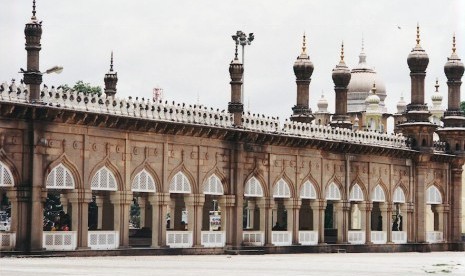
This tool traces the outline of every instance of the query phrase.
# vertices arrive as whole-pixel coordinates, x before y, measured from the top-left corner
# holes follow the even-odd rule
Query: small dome
[[[401,97],[397,104],[397,113],[399,113],[400,114],[405,112],[407,107],[407,103],[405,101],[403,96],[401,96]]]
[[[237,57],[237,53],[236,51],[236,55],[233,61],[231,61],[229,68],[229,70],[232,81],[241,81],[243,75],[244,69],[242,64]]]
[[[314,68],[314,66],[306,52],[306,47],[305,34],[303,37],[303,41],[302,52],[297,58],[297,59],[294,64],[293,69],[297,80],[309,80],[313,72]]]
[[[407,61],[409,67],[411,72],[425,72],[427,67],[429,63],[429,58],[426,52],[422,48],[420,45],[420,38],[419,27],[417,24],[417,40],[416,38],[417,43],[408,56]]]
[[[332,71],[332,78],[334,83],[336,87],[347,87],[349,83],[351,78],[351,74],[349,69],[346,65],[344,61],[344,46],[342,43],[341,48],[341,59],[339,63]]]
[[[454,34],[453,41],[452,55],[449,57],[444,67],[444,71],[448,80],[452,81],[453,80],[460,80],[464,73],[464,65],[461,60],[456,53],[455,35]]]
[[[328,105],[328,101],[325,99],[323,94],[322,94],[320,99],[319,100],[317,104],[318,110],[318,112],[327,112]]]
[[[431,97],[431,99],[433,103],[433,105],[441,105],[443,98],[443,97],[440,93],[438,89],[439,88],[438,79],[436,79],[435,90],[435,91]]]
[[[380,98],[377,94],[376,96],[376,87],[374,83],[373,86],[373,87],[369,96],[367,97],[365,102],[368,104],[373,105],[375,105],[373,104],[379,105],[380,102]]]

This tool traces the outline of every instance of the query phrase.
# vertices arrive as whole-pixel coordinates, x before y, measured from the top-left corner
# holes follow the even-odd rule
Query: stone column
[[[287,231],[291,231],[292,235],[292,244],[299,244],[299,212],[301,205],[301,199],[299,198],[297,199],[293,198],[289,198],[284,200],[284,205],[287,211]]]
[[[114,231],[119,231],[120,248],[125,248],[129,247],[129,226],[130,204],[132,203],[133,197],[132,191],[117,191],[112,193],[110,196],[110,200],[113,205],[114,219],[113,223],[114,227],[113,226]]]
[[[138,197],[138,202],[137,200],[140,210],[140,228],[146,227],[146,218],[147,212],[146,214],[147,204],[147,200],[145,197],[141,196],[142,197]]]
[[[262,198],[257,199],[257,204],[260,210],[260,231],[264,232],[265,236],[265,245],[272,245],[272,210],[274,203],[274,202],[273,198],[266,197],[262,197]]]
[[[67,198],[67,194],[60,194],[60,202],[62,206],[63,210],[65,213],[69,213],[68,207],[68,203],[69,203]]]
[[[422,243],[426,242],[426,214],[425,216],[426,208],[426,191],[425,187],[426,179],[426,175],[431,171],[428,167],[429,162],[419,162],[416,166],[415,192],[415,216],[416,220],[415,222],[416,230],[414,231],[416,234],[416,242]]]
[[[97,208],[97,228],[98,230],[102,230],[103,212],[103,206],[104,198],[101,196],[97,196],[99,195],[95,196],[95,201]]]
[[[451,164],[451,187],[452,187],[450,195],[451,200],[450,203],[450,231],[451,235],[450,237],[450,241],[453,242],[461,241],[461,235],[465,230],[465,229],[462,229],[462,223],[461,225],[463,210],[462,210],[465,206],[462,206],[462,195],[463,191],[462,184],[462,169],[463,163],[460,159],[456,161]]]
[[[447,236],[447,219],[446,212],[448,208],[448,206],[446,206],[443,204],[439,205],[434,205],[432,206],[433,210],[433,212],[437,213],[438,217],[438,224],[437,231],[442,232],[444,241],[448,241]],[[435,229],[434,229],[435,231],[437,230]]]
[[[156,193],[149,196],[148,200],[152,207],[152,220],[151,218],[152,224],[152,242],[151,247],[156,248],[162,247],[166,247],[166,221],[168,205],[170,201],[170,197],[169,193]]]
[[[407,239],[408,243],[412,243],[415,242],[415,232],[414,213],[415,207],[414,203],[410,202],[406,204],[407,216],[406,223],[404,223],[405,230],[403,231],[407,231]]]
[[[372,202],[366,201],[360,204],[361,216],[361,230],[364,230],[366,235],[365,240],[366,240],[366,244],[371,244],[371,213],[373,206]]]
[[[386,233],[386,239],[387,243],[392,243],[392,237],[391,233],[392,229],[391,225],[392,205],[392,203],[388,203],[386,202],[380,204],[380,209],[382,217],[382,231]]]
[[[66,201],[69,201],[71,208],[71,230],[77,232],[77,245],[78,249],[89,249],[88,244],[88,205],[92,198],[92,192],[89,190],[80,189],[76,189],[71,193],[66,195]]]
[[[26,251],[28,248],[28,239],[29,241],[27,225],[29,224],[28,214],[29,210],[30,190],[25,187],[14,187],[7,190],[7,194],[8,198],[11,203],[11,227],[10,231],[16,233],[16,250],[21,251]]]
[[[337,242],[340,243],[347,243],[348,241],[348,234],[349,226],[348,221],[349,223],[348,217],[350,214],[350,202],[343,200],[345,201],[341,201],[334,204],[336,212],[337,236]]]
[[[221,210],[221,230],[224,231],[226,240],[226,245],[231,245],[233,241],[234,226],[232,222],[232,219],[233,209],[235,206],[235,196],[233,195],[224,195],[220,197],[218,202]]]
[[[324,227],[325,211],[327,204],[326,200],[317,199],[316,200],[312,200],[310,204],[312,209],[313,215],[313,229],[314,231],[318,231],[318,240],[319,244],[325,244],[324,235]]]
[[[194,247],[201,247],[201,240],[202,220],[203,216],[202,215],[204,202],[205,202],[205,194],[191,194],[187,196],[186,195],[185,200],[188,212],[188,230],[193,232],[193,243]]]
[[[249,224],[253,230],[254,226],[254,215],[256,206],[256,202],[249,200],[247,203],[247,211],[249,214]]]

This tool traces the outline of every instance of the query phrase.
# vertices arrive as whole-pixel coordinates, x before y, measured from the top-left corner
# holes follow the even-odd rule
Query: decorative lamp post
[[[246,45],[250,45],[251,43],[254,39],[254,35],[253,33],[249,33],[248,37],[245,33],[241,31],[237,31],[235,35],[232,35],[232,39],[235,41],[236,45],[236,47],[239,45],[243,46],[242,47],[242,64],[244,67],[244,55],[245,57],[244,50]],[[243,81],[242,87],[241,100],[242,104],[244,102],[243,98],[244,92],[244,76],[243,74],[242,83]]]

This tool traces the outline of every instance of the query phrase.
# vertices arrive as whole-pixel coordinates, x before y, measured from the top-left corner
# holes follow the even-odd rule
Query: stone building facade
[[[23,82],[0,85],[0,189],[11,203],[11,232],[0,232],[3,250],[12,249],[20,251],[99,249],[130,248],[129,217],[131,205],[136,201],[141,209],[141,226],[150,230],[150,247],[217,247],[221,248],[251,246],[317,246],[323,244],[383,244],[387,247],[399,244],[412,245],[441,243],[452,246],[461,243],[461,207],[463,154],[465,149],[465,118],[455,105],[450,105],[444,116],[444,128],[428,122],[429,113],[423,101],[424,93],[422,83],[427,62],[418,37],[417,45],[409,56],[412,80],[412,103],[406,106],[405,121],[397,127],[402,134],[391,135],[370,131],[354,130],[347,114],[347,96],[350,71],[345,64],[342,49],[340,62],[332,72],[337,102],[336,111],[328,125],[313,124],[314,116],[308,106],[310,78],[314,68],[304,46],[294,66],[297,82],[297,103],[290,121],[283,124],[273,118],[244,113],[240,95],[242,86],[243,66],[236,56],[229,66],[231,78],[231,101],[223,112],[202,107],[146,100],[117,98],[117,75],[111,62],[110,70],[105,76],[105,94],[100,96],[68,90],[40,87],[42,74],[39,69],[40,39],[43,28],[34,14],[25,29],[28,63]],[[44,228],[44,204],[48,194],[60,195],[61,203],[70,218],[70,231],[49,231]],[[460,87],[463,65],[456,55],[454,46],[453,54],[446,66],[449,89],[453,99],[460,99]],[[90,227],[88,210],[91,203],[98,207],[97,225]],[[434,132],[439,132],[440,141],[433,141]],[[212,227],[212,216],[216,217],[217,227]]]

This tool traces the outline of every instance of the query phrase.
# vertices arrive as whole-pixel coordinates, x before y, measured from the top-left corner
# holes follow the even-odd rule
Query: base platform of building
[[[421,252],[426,253],[440,251],[465,251],[465,242],[458,242],[454,243],[438,243],[434,244],[424,243],[396,244],[385,244],[379,245],[375,244],[365,245],[339,244],[326,244],[310,246],[303,246],[299,245],[291,246],[264,246],[260,247],[232,246],[228,246],[221,248],[204,248],[200,247],[192,248],[126,248],[111,250],[90,250],[86,249],[70,251],[33,251],[29,252],[11,251],[4,251],[0,252],[0,257],[20,257],[24,258],[31,257],[82,257],[105,256],[136,256],[167,255],[251,255],[274,254],[320,253],[370,253]]]

